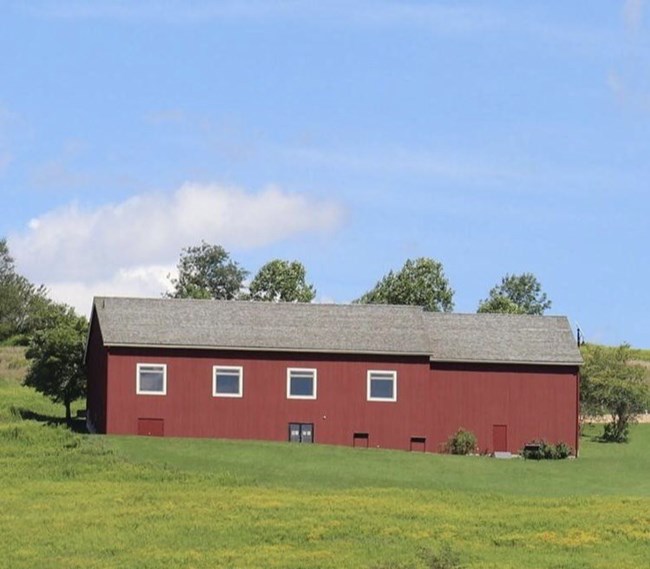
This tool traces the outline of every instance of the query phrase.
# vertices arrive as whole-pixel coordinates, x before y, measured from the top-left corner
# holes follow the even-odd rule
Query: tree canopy
[[[5,237],[0,240],[0,279],[4,278],[6,275],[14,273],[14,258],[10,255],[7,243]]]
[[[519,275],[506,274],[502,279],[501,283],[491,289],[488,298],[480,302],[477,312],[482,313],[504,313],[541,315],[551,307],[551,302],[542,290],[541,285],[535,276],[531,273],[523,273]]]
[[[644,412],[650,404],[650,389],[647,382],[645,368],[630,363],[630,346],[625,344],[615,348],[585,344],[580,348],[585,362],[581,369],[581,379],[580,394],[582,415],[591,416],[610,415],[610,422],[604,426],[603,439],[616,442],[625,442],[629,435],[629,425],[635,421],[638,415]]]
[[[46,290],[44,286],[36,287],[26,278],[16,272],[14,262],[5,239],[0,239],[0,341],[17,336],[23,336],[23,340],[37,328],[38,324],[36,320],[37,314],[50,302],[47,298]]]
[[[66,412],[66,421],[71,422],[71,403],[86,394],[86,375],[84,367],[84,355],[88,324],[84,317],[77,317],[72,309],[64,305],[57,305],[49,313],[50,320],[47,325],[33,334],[26,356],[31,362],[24,383],[50,398],[55,402],[64,404]]]
[[[482,301],[477,311],[479,313],[493,313],[516,314],[525,314],[525,310],[510,299],[504,296],[495,296]]]
[[[276,259],[267,263],[260,269],[251,282],[249,288],[249,295],[251,300],[279,302],[311,302],[315,297],[316,291],[313,285],[306,282],[306,270],[302,263],[295,261],[288,261]]]
[[[445,276],[442,264],[434,259],[424,257],[413,260],[408,259],[398,272],[391,271],[387,274],[369,291],[354,302],[366,304],[392,304],[421,306],[426,310],[436,312],[448,312],[453,310],[453,296],[454,292]]]
[[[238,298],[242,289],[244,280],[249,273],[238,264],[231,259],[229,253],[219,245],[211,245],[204,241],[198,246],[192,246],[182,249],[178,266],[178,278],[170,278],[174,290],[166,296],[173,298],[194,298],[230,300]]]

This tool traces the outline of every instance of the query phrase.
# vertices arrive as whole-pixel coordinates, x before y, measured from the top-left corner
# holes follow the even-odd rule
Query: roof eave
[[[347,350],[312,348],[274,347],[267,347],[200,345],[134,343],[114,342],[105,342],[104,343],[105,347],[123,348],[166,349],[205,350],[226,351],[266,352],[281,353],[308,353],[331,354],[362,355],[375,355],[417,357],[430,357],[430,352],[377,351],[369,350]]]
[[[436,358],[432,356],[428,359],[433,363],[453,363],[486,364],[491,364],[502,365],[506,364],[513,365],[531,365],[554,366],[579,366],[583,365],[583,361],[571,360],[556,360],[552,361],[528,360],[517,360],[479,359],[473,359],[467,358],[463,359],[443,358]]]

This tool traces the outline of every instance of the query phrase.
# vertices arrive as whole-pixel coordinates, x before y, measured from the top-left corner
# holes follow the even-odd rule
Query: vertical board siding
[[[555,443],[562,441],[573,446],[577,435],[576,397],[577,367],[565,366],[546,366],[467,364],[446,365],[440,364],[431,371],[435,394],[445,403],[438,418],[432,418],[432,430],[444,437],[436,442],[441,445],[459,427],[471,430],[477,437],[480,452],[493,452],[493,425],[506,425],[508,433],[508,451],[517,453],[526,443],[536,439],[543,439]]]
[[[107,432],[118,434],[135,434],[140,418],[163,418],[165,436],[207,437],[285,441],[288,437],[288,423],[314,423],[315,443],[353,446],[353,433],[368,433],[369,446],[410,450],[412,437],[426,437],[426,451],[442,452],[446,440],[460,427],[474,431],[482,452],[493,452],[492,426],[496,424],[507,425],[509,451],[516,452],[527,442],[536,438],[573,444],[577,435],[576,399],[577,367],[469,364],[436,364],[423,357],[360,356],[332,354],[269,353],[236,351],[181,350],[111,348],[108,364]],[[243,366],[243,398],[212,397],[212,370],[214,365]],[[317,398],[313,400],[286,399],[287,367],[317,368]],[[167,364],[167,392],[165,396],[136,394],[136,367],[138,363]],[[371,370],[397,371],[397,402],[367,402],[367,371]]]

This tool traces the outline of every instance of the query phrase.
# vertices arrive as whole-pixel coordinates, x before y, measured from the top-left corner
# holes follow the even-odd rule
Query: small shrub
[[[476,452],[477,445],[476,436],[470,431],[461,428],[453,435],[449,438],[446,445],[446,449],[450,454],[463,455],[467,455]]]
[[[564,442],[559,442],[556,446],[556,459],[563,459],[567,458],[572,455],[572,448]]]
[[[556,459],[557,457],[556,449],[554,445],[545,442],[542,446],[543,459],[552,460]]]
[[[530,448],[525,448],[521,453],[524,458],[534,460],[547,460],[564,459],[572,454],[572,448],[564,442],[560,442],[555,445],[548,443],[543,440],[535,440],[530,443]]]
[[[627,423],[621,425],[611,422],[613,423],[607,423],[604,427],[602,438],[604,441],[621,443],[622,442],[628,442],[629,438],[629,424]]]
[[[16,334],[18,335],[11,336],[7,338],[0,342],[0,346],[9,347],[24,347],[28,346],[29,342],[29,336],[26,334]]]

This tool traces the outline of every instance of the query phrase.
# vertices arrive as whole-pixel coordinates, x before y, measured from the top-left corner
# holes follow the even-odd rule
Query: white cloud
[[[175,276],[177,272],[174,266],[145,266],[119,270],[109,279],[88,282],[78,281],[55,282],[48,286],[49,297],[58,302],[62,302],[74,307],[79,314],[90,315],[92,299],[95,296],[121,296],[144,297],[158,297],[170,289],[169,275]]]
[[[334,202],[314,200],[273,186],[255,193],[231,187],[187,183],[175,192],[137,195],[123,202],[89,209],[74,203],[33,218],[23,232],[9,237],[9,244],[20,271],[33,281],[46,283],[53,297],[79,306],[79,297],[89,303],[93,293],[111,294],[158,295],[164,290],[170,267],[174,266],[183,247],[198,244],[202,240],[223,245],[229,250],[261,247],[305,233],[329,231],[337,227],[342,219],[343,209]]]

